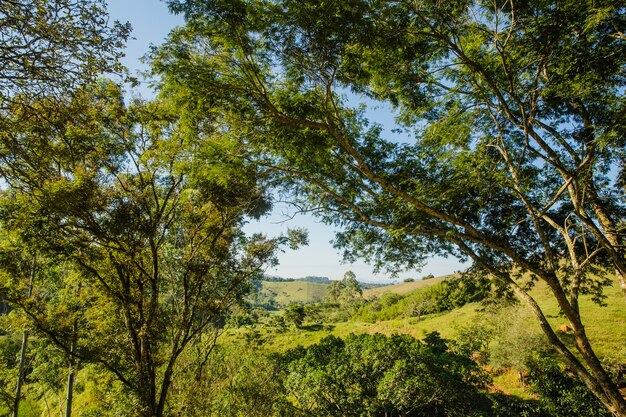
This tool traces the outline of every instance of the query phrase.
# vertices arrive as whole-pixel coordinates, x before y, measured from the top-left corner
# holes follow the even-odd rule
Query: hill
[[[323,284],[330,284],[331,280],[327,277],[315,276],[308,276],[300,278],[282,278],[284,277],[266,275],[260,280],[266,282],[292,282],[299,281],[316,283]]]
[[[366,298],[380,297],[383,293],[393,293],[401,295],[405,295],[417,290],[433,285],[456,276],[457,275],[446,275],[430,279],[414,281],[412,282],[404,282],[397,284],[374,288],[367,289],[363,291],[363,296]]]
[[[330,331],[321,331],[316,327],[311,327],[312,331],[303,330],[299,333],[287,333],[273,336],[273,349],[281,349],[314,343],[329,333],[342,337],[350,333],[407,333],[419,338],[428,332],[437,331],[445,337],[456,338],[487,321],[500,320],[508,322],[510,329],[521,335],[539,333],[538,325],[524,304],[517,304],[519,313],[510,310],[499,312],[487,309],[479,303],[471,303],[448,312],[426,315],[421,318],[401,316],[393,319],[371,323],[356,321],[335,322],[329,327]],[[580,304],[586,329],[597,353],[602,359],[622,362],[626,362],[626,348],[623,343],[626,338],[626,311],[621,290],[617,285],[606,288],[606,306],[600,306],[592,302],[589,296],[581,296]],[[297,282],[291,283],[267,283],[280,284],[267,289],[276,292],[276,297],[282,305],[287,305],[291,302],[315,302],[324,298],[326,285]],[[558,329],[566,322],[545,284],[539,282],[532,291],[532,295],[542,307],[554,329]],[[423,281],[404,283],[365,291],[369,297],[376,297],[388,292],[406,293],[435,284],[451,277],[447,276]],[[571,333],[561,334],[565,341],[571,344]]]
[[[332,281],[325,277],[308,277],[296,279],[289,278],[270,277],[261,281],[260,298],[267,301],[279,308],[281,308],[293,303],[309,304],[323,301],[326,295],[327,287]],[[376,298],[385,293],[394,293],[402,295],[408,294],[416,290],[436,284],[444,280],[454,277],[454,275],[447,275],[431,279],[412,282],[405,282],[397,284],[378,284],[360,283],[363,288],[363,298]]]
[[[263,281],[261,284],[261,293],[263,297],[269,298],[273,299],[278,306],[283,307],[293,303],[309,304],[308,303],[320,302],[324,299],[328,285],[305,281]]]

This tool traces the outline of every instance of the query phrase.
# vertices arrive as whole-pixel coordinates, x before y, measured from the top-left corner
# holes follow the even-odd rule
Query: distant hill
[[[362,289],[364,290],[376,288],[386,287],[394,285],[395,284],[391,282],[387,283],[377,283],[363,282],[359,281],[359,285],[360,284]]]
[[[326,277],[309,276],[296,279],[292,278],[266,277],[261,281],[260,296],[267,303],[275,305],[278,309],[293,303],[298,303],[305,304],[319,302],[323,301],[326,295],[327,287],[333,281]],[[404,282],[399,284],[371,283],[366,283],[360,282],[363,289],[363,294],[364,298],[378,297],[386,292],[390,292],[405,295],[417,289],[432,285],[455,276],[449,275],[431,279],[412,282]]]
[[[419,289],[427,287],[440,282],[458,276],[454,274],[450,274],[425,280],[419,280],[412,282],[404,282],[397,284],[367,289],[363,291],[363,295],[365,298],[378,297],[387,292],[405,295]]]
[[[272,298],[279,307],[284,307],[292,303],[299,303],[303,304],[320,302],[325,298],[328,285],[319,283],[304,281],[261,281],[261,292],[264,298]]]

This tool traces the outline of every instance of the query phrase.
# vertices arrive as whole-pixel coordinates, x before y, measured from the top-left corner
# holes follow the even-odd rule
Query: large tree
[[[245,237],[240,230],[246,217],[258,215],[267,209],[262,182],[254,169],[229,156],[226,148],[212,134],[208,125],[201,132],[162,102],[124,104],[120,90],[115,85],[104,82],[75,96],[65,111],[54,111],[49,123],[32,122],[32,118],[16,116],[16,129],[2,133],[3,144],[11,144],[11,151],[0,154],[2,172],[10,187],[1,193],[0,225],[6,238],[0,253],[1,295],[26,313],[36,331],[75,358],[100,365],[116,375],[139,400],[141,416],[163,416],[178,357],[192,344],[201,342],[248,290],[286,238]],[[29,253],[37,253],[41,264],[30,296],[24,290],[23,273]],[[37,111],[35,103],[24,107],[24,111]]]
[[[167,43],[153,54],[155,73],[162,76],[162,92],[224,124],[221,133],[248,146],[247,157],[283,173],[295,196],[342,229],[336,241],[348,258],[365,257],[380,267],[414,266],[432,253],[473,259],[475,266],[503,283],[531,308],[548,340],[586,385],[614,415],[626,416],[626,403],[589,344],[579,309],[579,296],[588,292],[601,299],[607,273],[593,274],[600,265],[609,268],[626,292],[626,263],[624,247],[624,189],[618,180],[624,169],[625,90],[624,8],[620,1],[584,1],[490,2],[478,0],[434,1],[207,1],[180,0],[169,2],[172,11],[185,14],[188,24],[172,33]],[[560,340],[528,290],[536,279],[544,281],[572,328],[578,353],[573,352]],[[369,124],[364,110],[349,103],[360,97],[395,108],[396,127],[405,139],[389,139],[379,126]]]

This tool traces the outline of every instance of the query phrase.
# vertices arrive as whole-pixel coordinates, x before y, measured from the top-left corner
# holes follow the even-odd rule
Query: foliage
[[[119,60],[123,55],[123,46],[130,33],[130,25],[117,22],[110,25],[105,1],[101,0],[86,2],[67,0],[21,0],[1,2],[0,7],[0,110],[3,114],[11,105],[31,102],[35,99],[47,99],[66,100],[69,94],[80,86],[94,81],[97,76],[109,73],[121,72],[122,68]]]
[[[282,380],[279,376],[276,362],[271,358],[245,347],[234,344],[226,346],[222,345],[216,347],[207,363],[202,363],[203,357],[195,354],[192,350],[181,357],[180,374],[176,379],[172,401],[174,405],[172,412],[191,417],[198,416],[237,416],[244,415],[252,417],[286,416],[295,414],[285,413],[281,410],[290,409],[284,398],[284,390],[282,386]]]
[[[345,306],[352,306],[357,303],[362,299],[362,289],[359,283],[356,279],[356,275],[351,271],[347,271],[341,281],[334,281],[329,285],[326,298],[329,303],[336,303]]]
[[[287,393],[295,399],[295,406],[308,416],[372,416],[383,415],[434,416],[471,415],[479,409],[484,399],[479,390],[484,387],[486,380],[479,367],[468,358],[454,353],[448,349],[447,342],[434,333],[428,336],[423,343],[408,336],[389,336],[377,335],[353,335],[344,340],[329,336],[316,345],[291,351],[284,355],[286,374],[285,385]]]
[[[260,234],[247,239],[240,230],[247,216],[258,215],[268,208],[260,178],[240,161],[228,160],[221,144],[208,133],[194,130],[165,102],[123,104],[121,89],[107,81],[76,96],[67,108],[58,108],[46,124],[20,118],[12,132],[2,132],[2,141],[12,146],[1,155],[2,171],[11,187],[2,193],[0,218],[4,240],[0,252],[0,274],[3,298],[25,311],[36,330],[66,352],[86,362],[100,364],[119,379],[139,400],[142,415],[158,416],[163,415],[177,359],[188,346],[207,332],[212,333],[232,307],[241,301],[265,265],[275,262],[274,254],[282,243],[296,246],[306,238],[298,231],[271,240]],[[29,298],[24,290],[25,269],[36,255],[37,274],[33,296]],[[38,107],[36,102],[23,111]]]
[[[529,378],[531,382],[533,392],[539,395],[540,404],[550,415],[561,416],[577,416],[610,417],[611,415],[585,386],[566,372],[553,360],[546,358],[542,358],[531,363]]]
[[[12,335],[1,335],[0,340],[0,407],[8,409],[12,409],[15,396],[14,387],[14,383],[17,379],[17,370],[16,366],[20,348],[20,340]]]
[[[551,358],[555,353],[545,342],[545,337],[536,326],[527,326],[523,325],[531,318],[528,312],[516,306],[503,309],[499,314],[491,316],[490,323],[492,327],[492,336],[489,346],[489,359],[488,363],[496,369],[504,369],[511,368],[516,370],[521,374],[528,371],[528,364],[536,357]],[[467,329],[468,333],[473,329]]]
[[[372,322],[407,317],[416,317],[420,319],[423,315],[443,312],[458,308],[468,303],[482,301],[490,292],[491,286],[488,280],[476,280],[453,279],[440,282],[431,286],[419,289],[403,297],[393,293],[384,293],[379,299],[375,299],[362,306],[356,316],[362,320]]]
[[[241,312],[237,313],[230,314],[227,320],[227,324],[228,324],[234,327],[238,327],[249,326],[254,324],[258,321],[253,315],[247,312]]]
[[[286,322],[293,324],[296,328],[300,328],[304,321],[306,315],[304,306],[297,304],[292,304],[287,307],[283,313],[283,316]]]
[[[335,241],[349,261],[364,257],[376,267],[395,270],[418,266],[431,254],[473,259],[476,267],[498,279],[528,305],[551,344],[592,391],[613,413],[626,416],[626,403],[595,354],[585,332],[577,299],[586,292],[601,302],[607,281],[596,274],[599,266],[608,265],[626,292],[626,265],[623,240],[624,190],[612,173],[623,170],[624,125],[624,12],[620,1],[491,3],[476,0],[400,2],[354,0],[347,2],[290,1],[225,1],[171,0],[172,11],[185,14],[188,24],[172,33],[166,45],[153,51],[153,69],[161,78],[161,93],[178,97],[186,105],[199,108],[228,125],[227,137],[246,145],[246,156],[272,172],[282,172],[287,189],[301,205],[341,229]],[[578,355],[562,343],[528,290],[537,279],[545,282],[575,333]],[[369,99],[397,111],[395,129],[403,141],[391,140],[381,127],[369,123],[364,107],[349,106],[347,96]]]

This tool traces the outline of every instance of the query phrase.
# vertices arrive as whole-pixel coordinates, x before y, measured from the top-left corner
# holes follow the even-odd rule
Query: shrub
[[[311,416],[372,416],[385,415],[432,416],[473,415],[485,407],[488,401],[480,390],[485,387],[487,379],[476,363],[468,357],[452,352],[448,347],[447,341],[434,332],[421,342],[407,335],[386,337],[380,334],[372,335],[351,335],[345,341],[331,335],[316,345],[291,351],[284,355],[287,373],[284,384],[288,395],[295,399],[294,405]]]
[[[540,359],[529,364],[529,377],[532,391],[539,395],[541,407],[551,415],[560,416],[612,417],[611,415],[595,396],[577,379],[562,370],[555,360],[549,359]]]

